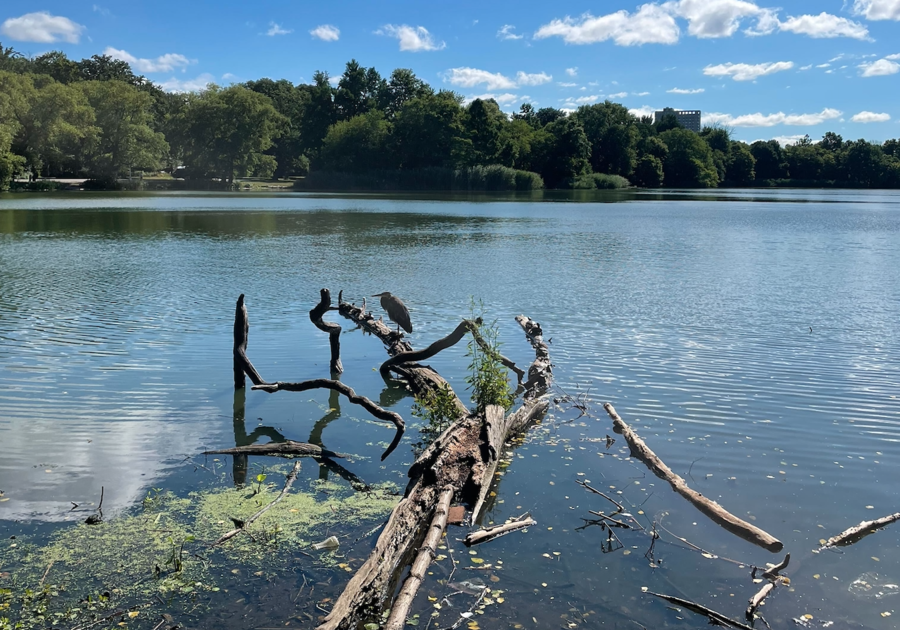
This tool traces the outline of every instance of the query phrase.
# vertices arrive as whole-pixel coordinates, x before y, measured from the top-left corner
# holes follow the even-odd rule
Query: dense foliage
[[[74,62],[58,51],[30,58],[0,44],[0,189],[21,176],[89,177],[103,183],[138,172],[166,170],[178,177],[228,185],[238,177],[280,178],[310,175],[301,188],[453,188],[469,190],[530,190],[536,188],[616,188],[630,185],[694,187],[777,185],[900,187],[900,146],[895,139],[880,145],[863,140],[847,141],[830,132],[817,144],[807,138],[785,148],[773,140],[748,144],[732,140],[726,128],[706,128],[698,135],[680,127],[673,116],[657,121],[633,116],[623,105],[608,101],[568,111],[525,104],[512,116],[503,113],[495,101],[478,99],[466,104],[458,93],[433,89],[408,69],[395,69],[388,78],[351,60],[335,85],[325,72],[316,72],[310,85],[266,78],[226,87],[211,85],[197,93],[169,93],[133,72],[127,63],[104,55]]]

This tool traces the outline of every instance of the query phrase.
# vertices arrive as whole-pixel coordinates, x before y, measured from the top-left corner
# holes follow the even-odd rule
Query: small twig
[[[470,614],[465,617],[461,615],[457,621],[452,625],[442,630],[455,630],[464,622],[471,618],[471,614],[489,592],[491,588],[485,587],[477,598],[466,612]]]
[[[586,489],[606,499],[614,504],[617,508],[617,513],[626,511],[624,507],[621,503],[610,497],[604,493],[594,488],[585,482],[576,479],[576,483],[580,485]]]
[[[55,562],[55,558],[50,561],[39,583],[39,588],[43,587],[43,585],[48,575],[50,570],[54,564]]]
[[[616,527],[620,527],[628,529],[635,529],[632,525],[612,518],[600,512],[588,510],[588,512],[608,522],[610,526]]]
[[[651,595],[665,600],[699,614],[707,617],[711,623],[725,626],[741,630],[753,630],[751,627],[739,622],[735,621],[724,615],[706,607],[688,600],[677,597],[646,591]]]
[[[900,512],[870,521],[864,521],[827,540],[816,552],[817,553],[828,548],[839,546],[846,546],[854,543],[876,530],[900,519]]]
[[[215,547],[239,534],[242,531],[247,533],[252,536],[246,528],[277,503],[282,500],[287,493],[297,476],[301,465],[299,460],[295,462],[291,471],[287,476],[284,486],[280,494],[276,497],[268,504],[244,521],[241,526],[230,531],[225,534],[212,544],[211,547]]]

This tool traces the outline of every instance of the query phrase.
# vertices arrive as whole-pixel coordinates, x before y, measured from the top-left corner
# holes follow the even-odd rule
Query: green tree
[[[151,128],[152,116],[151,108],[153,100],[149,94],[121,81],[82,81],[75,85],[84,95],[94,111],[97,140],[86,149],[85,161],[89,173],[96,178],[114,179],[134,168],[155,170],[168,149],[164,136]]]
[[[660,134],[660,139],[666,144],[668,151],[664,165],[665,180],[667,185],[681,187],[695,187],[702,188],[718,186],[718,173],[714,164],[712,152],[708,145],[698,134],[682,128],[674,128]]]
[[[648,188],[654,188],[662,186],[664,179],[663,163],[660,159],[652,155],[646,154],[639,159],[633,175],[633,180],[637,186]]]
[[[501,143],[503,127],[506,119],[496,102],[492,100],[475,99],[466,109],[466,113],[464,121],[472,147],[472,163],[478,165],[498,164],[502,147]]]
[[[755,170],[755,159],[752,154],[748,145],[742,142],[732,141],[728,149],[725,178],[727,181],[739,184],[747,184],[753,181],[756,177]]]
[[[603,103],[580,107],[571,117],[580,122],[591,145],[591,154],[590,161],[592,169],[596,172],[622,175],[627,177],[633,172],[637,159],[637,144],[641,136],[635,127],[636,120],[623,105],[607,101]]]
[[[396,159],[401,168],[411,169],[435,166],[454,168],[468,164],[472,151],[472,144],[467,135],[464,125],[464,112],[460,105],[461,97],[451,92],[442,91],[434,95],[416,98],[404,104],[396,118],[393,136]]]
[[[315,155],[320,148],[329,127],[338,120],[337,109],[334,102],[334,92],[327,72],[318,71],[313,75],[314,83],[301,89],[309,95],[303,113],[300,126],[300,140],[305,153],[311,157]]]
[[[354,59],[346,63],[345,70],[338,83],[337,89],[334,95],[334,101],[339,119],[346,120],[364,113],[376,107],[379,91],[383,89],[383,81],[376,69],[363,67]]]
[[[784,151],[781,146],[776,140],[760,141],[753,142],[750,146],[751,152],[756,161],[756,177],[759,179],[776,179],[788,177],[788,168],[785,158]]]
[[[244,85],[249,89],[268,97],[277,111],[287,120],[282,135],[273,140],[273,146],[265,152],[275,158],[277,164],[274,176],[284,177],[305,172],[303,156],[304,146],[301,132],[306,108],[310,100],[310,92],[296,88],[291,82],[283,79],[278,81],[266,78],[256,81],[249,81]]]
[[[535,134],[533,167],[538,169],[549,188],[556,188],[568,186],[579,176],[590,172],[589,160],[591,147],[583,128],[580,123],[572,118],[566,117],[551,123]]]
[[[390,124],[380,110],[373,110],[344,121],[339,121],[331,127],[325,137],[321,151],[321,165],[323,169],[345,172],[358,173],[376,169],[391,168],[391,164],[384,161],[390,134]]]
[[[788,146],[785,150],[785,157],[791,178],[802,180],[818,180],[823,178],[823,173],[825,162],[821,153],[821,149],[811,144],[799,143],[797,144]]]
[[[256,175],[262,177],[271,177],[277,165],[274,157],[265,153],[273,144],[274,139],[281,135],[288,121],[276,111],[269,98],[240,85],[234,85],[226,88],[210,85],[207,89],[190,100],[185,111],[188,145],[185,152],[185,164],[192,169],[194,174],[205,176],[212,175],[228,182],[233,182],[236,176]]]
[[[401,109],[406,102],[416,98],[431,96],[435,93],[427,83],[417,77],[411,69],[398,68],[393,71],[388,81],[381,84],[378,93],[378,107],[383,110],[388,119],[392,120]]]
[[[57,51],[52,51],[33,58],[31,66],[31,71],[36,74],[43,74],[48,75],[60,83],[68,84],[81,79],[78,63],[69,59],[63,52]]]
[[[841,162],[844,179],[853,185],[865,187],[875,187],[880,183],[885,172],[886,162],[880,146],[861,139],[854,142],[849,142],[845,144]]]

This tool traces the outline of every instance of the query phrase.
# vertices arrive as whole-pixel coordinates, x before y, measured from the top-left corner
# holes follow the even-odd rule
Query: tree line
[[[518,187],[585,188],[633,185],[645,187],[701,187],[793,184],[819,186],[900,187],[900,148],[896,139],[879,144],[863,140],[847,141],[829,131],[819,143],[807,138],[784,148],[777,141],[736,142],[725,127],[706,127],[698,134],[682,128],[673,115],[659,120],[631,115],[625,106],[610,101],[581,107],[572,112],[524,103],[518,112],[507,116],[493,100],[476,99],[467,103],[457,92],[434,89],[408,69],[395,69],[388,78],[351,60],[335,84],[326,72],[316,72],[309,85],[265,78],[224,87],[213,85],[195,93],[169,93],[133,71],[127,62],[99,55],[75,62],[59,51],[30,58],[0,44],[0,188],[21,175],[85,177],[111,183],[137,171],[165,170],[188,180],[232,182],[238,177],[282,178],[311,175],[309,181],[341,181],[343,185],[370,180],[373,173],[400,173],[408,182],[414,173],[456,173],[449,178],[433,177],[427,181],[457,181],[460,174],[518,173],[508,179]]]

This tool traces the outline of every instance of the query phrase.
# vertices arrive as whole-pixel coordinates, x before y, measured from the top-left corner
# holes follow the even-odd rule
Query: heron
[[[389,291],[371,296],[380,298],[380,303],[390,319],[398,325],[397,333],[399,334],[401,326],[408,334],[413,332],[409,311],[401,299],[393,295]]]

